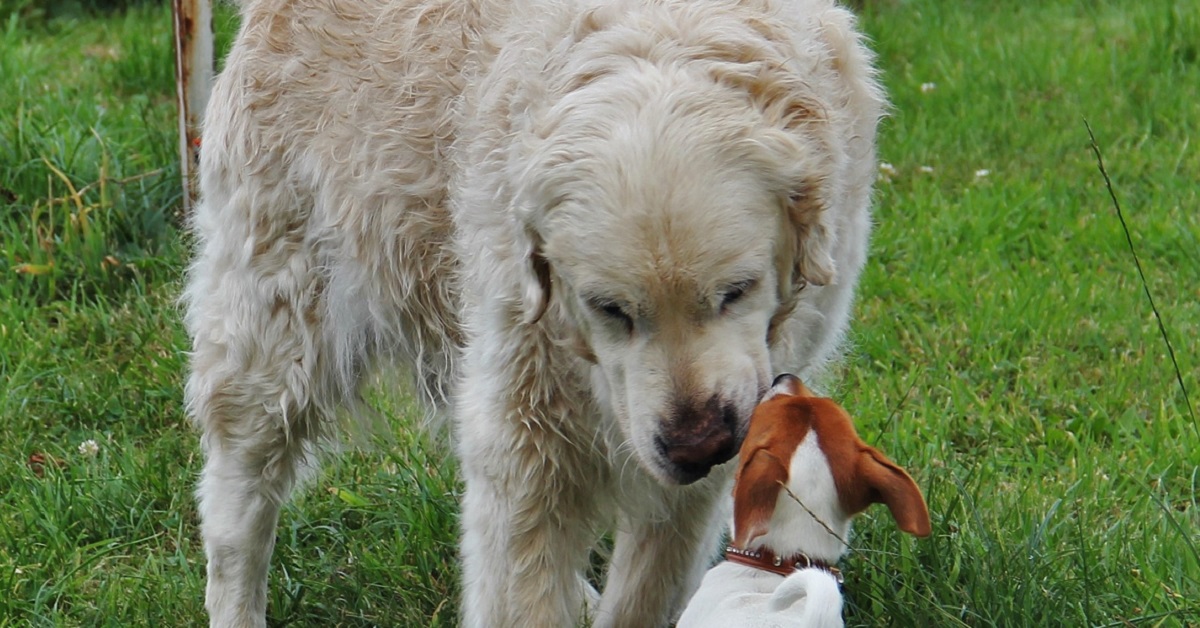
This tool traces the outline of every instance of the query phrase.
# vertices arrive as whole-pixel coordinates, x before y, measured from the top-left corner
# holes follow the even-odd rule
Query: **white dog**
[[[794,375],[781,375],[754,414],[740,456],[734,491],[734,542],[727,551],[727,560],[710,569],[682,616],[676,628],[829,628],[842,626],[841,572],[835,566],[847,548],[852,518],[873,503],[886,503],[901,530],[924,538],[931,530],[928,510],[920,490],[908,474],[880,452],[859,440],[849,416],[833,400],[815,397]]]
[[[198,245],[184,296],[193,348],[186,397],[207,457],[197,495],[208,562],[207,606],[213,626],[263,626],[267,573],[279,510],[319,448],[338,434],[338,416],[354,415],[363,378],[380,366],[401,365],[435,413],[450,414],[466,489],[462,506],[463,614],[467,626],[567,626],[588,613],[596,626],[654,626],[668,623],[701,578],[725,516],[719,508],[748,417],[777,369],[815,375],[838,346],[866,250],[876,125],[884,102],[851,15],[824,0],[244,0],[242,27],[210,98],[200,165],[202,203],[192,221]],[[615,526],[616,538],[603,597],[584,611],[592,591],[581,578],[598,535]]]

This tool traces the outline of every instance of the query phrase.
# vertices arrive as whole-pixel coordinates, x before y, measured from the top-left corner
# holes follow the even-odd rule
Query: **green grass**
[[[856,415],[862,434],[912,471],[928,497],[935,533],[923,541],[901,536],[881,509],[861,518],[846,566],[850,625],[949,626],[1200,626],[1200,432],[1189,413],[1089,145],[1084,119],[1093,126],[1194,403],[1200,400],[1196,337],[1200,331],[1200,111],[1200,6],[1187,2],[866,1],[862,23],[874,42],[894,106],[881,135],[881,155],[896,171],[877,191],[877,231],[836,396]],[[193,625],[202,622],[203,564],[191,491],[200,462],[195,436],[179,407],[185,340],[175,302],[187,245],[179,221],[169,11],[145,4],[122,14],[46,21],[0,17],[0,626]],[[270,614],[275,625],[450,625],[457,614],[455,546],[458,483],[447,447],[417,436],[401,418],[386,442],[334,460],[283,514],[271,577]],[[402,418],[416,415],[403,394],[378,397],[377,406]],[[234,24],[225,12],[219,22],[226,42]],[[97,441],[95,456],[79,452],[86,440]]]

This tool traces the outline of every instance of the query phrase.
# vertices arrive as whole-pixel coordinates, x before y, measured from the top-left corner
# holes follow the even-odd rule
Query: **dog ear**
[[[766,449],[758,449],[740,465],[734,489],[734,546],[746,549],[751,541],[767,533],[769,523],[773,515],[783,485],[788,479],[788,472],[783,462]]]
[[[550,265],[541,252],[540,238],[531,226],[526,226],[523,230],[520,246],[523,250],[525,270],[522,280],[522,300],[523,322],[530,325],[535,324],[544,314],[548,308],[551,292]]]
[[[783,294],[793,294],[806,284],[821,286],[832,284],[836,278],[836,265],[833,255],[837,245],[837,235],[829,205],[831,174],[833,170],[830,164],[842,158],[824,139],[818,121],[792,129],[765,129],[758,132],[753,143],[754,158],[773,181],[768,182],[777,192],[782,214],[781,225],[783,238],[779,252],[779,277]]]
[[[794,76],[783,72],[767,72],[750,84],[749,91],[758,102],[769,128],[760,132],[759,141],[768,151],[767,159],[778,177],[783,193],[783,208],[788,226],[793,236],[791,280],[795,290],[807,283],[821,287],[835,280],[835,264],[832,254],[837,244],[827,197],[830,193],[827,184],[835,170],[832,164],[844,158],[838,150],[822,103],[799,95],[807,91],[796,85]]]
[[[865,445],[861,453],[858,472],[862,481],[870,487],[869,503],[883,503],[888,507],[901,530],[919,537],[928,536],[931,532],[931,524],[926,503],[919,488],[909,474],[877,450]]]
[[[711,64],[709,71],[718,82],[743,90],[761,113],[763,125],[749,135],[749,160],[758,162],[771,177],[781,197],[788,227],[793,236],[788,253],[791,264],[781,268],[782,288],[788,293],[794,293],[805,284],[828,285],[834,281],[836,267],[832,254],[837,244],[826,198],[836,192],[826,190],[828,181],[846,159],[829,118],[825,101],[802,78],[803,74],[795,70],[794,62],[773,49],[765,48],[754,52],[769,59],[768,63],[747,63],[744,50],[726,50],[722,62]]]
[[[798,287],[804,283],[820,286],[828,285],[835,280],[835,262],[831,253],[836,246],[836,236],[829,224],[830,214],[820,194],[821,187],[819,182],[810,180],[802,183],[792,190],[785,202],[785,210],[788,222],[795,235],[796,241],[793,257],[792,282]]]

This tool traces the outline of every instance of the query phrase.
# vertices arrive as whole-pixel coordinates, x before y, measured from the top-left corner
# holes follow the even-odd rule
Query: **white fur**
[[[677,624],[677,628],[836,628],[842,627],[842,596],[836,579],[828,572],[815,568],[802,569],[786,577],[733,562],[723,562],[709,570]],[[852,519],[842,510],[827,458],[820,448],[817,434],[809,431],[790,459],[788,488],[799,502],[785,491],[781,491],[766,533],[754,541],[755,546],[770,548],[778,557],[801,553],[835,565],[845,552]]]
[[[677,624],[676,628],[835,628],[845,625],[842,619],[843,600],[837,581],[827,572],[813,568],[799,570],[786,577],[731,562],[723,562],[710,569]]]
[[[788,487],[799,501],[783,491],[776,503],[774,514],[765,534],[755,539],[754,544],[777,549],[782,555],[803,552],[813,558],[824,560],[832,564],[838,561],[847,548],[842,541],[848,539],[852,518],[842,509],[827,458],[820,448],[818,434],[814,431],[808,433],[798,446],[790,461]]]
[[[596,626],[665,625],[698,583],[720,532],[729,464],[687,487],[655,442],[710,398],[733,414],[740,432],[771,373],[787,369],[815,377],[838,346],[866,251],[876,123],[884,104],[850,14],[826,0],[244,0],[242,29],[213,90],[200,154],[202,202],[193,219],[196,251],[184,297],[193,348],[185,398],[201,430],[206,462],[198,493],[209,575],[206,605],[214,626],[264,626],[267,571],[279,508],[312,463],[317,446],[337,436],[336,417],[359,408],[359,384],[378,366],[399,365],[412,374],[417,391],[435,414],[450,413],[466,488],[462,509],[465,626],[566,626],[579,619],[590,591],[580,578],[597,535],[615,525],[616,544],[603,597],[590,612]],[[629,310],[630,330],[595,308],[597,298]],[[723,306],[732,284],[753,279],[742,299]]]

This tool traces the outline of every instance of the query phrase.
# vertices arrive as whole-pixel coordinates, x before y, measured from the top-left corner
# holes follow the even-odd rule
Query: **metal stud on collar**
[[[833,576],[839,585],[844,584],[844,577],[841,570],[823,561],[814,559],[804,553],[800,553],[784,558],[762,548],[755,550],[742,549],[732,546],[727,546],[726,551],[727,557],[731,559],[739,559],[738,562],[785,576],[792,570],[798,570],[812,568],[824,570]]]

